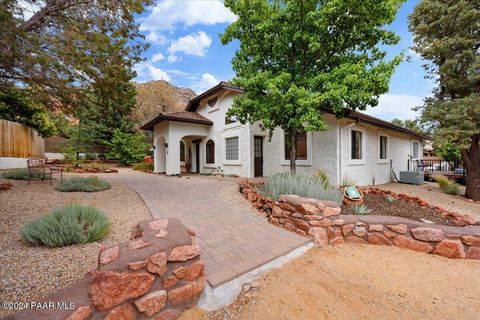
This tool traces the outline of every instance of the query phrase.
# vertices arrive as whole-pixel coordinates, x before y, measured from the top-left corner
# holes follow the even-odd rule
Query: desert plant
[[[336,188],[326,187],[318,178],[311,175],[303,174],[280,173],[267,177],[264,185],[259,187],[258,191],[262,194],[273,199],[277,200],[281,194],[290,194],[322,200],[329,200],[334,201],[339,205],[341,202],[341,194]]]
[[[432,177],[437,183],[441,189],[445,188],[446,187],[451,183],[449,179],[446,177],[442,175],[436,175]]]
[[[54,209],[25,224],[20,231],[22,238],[33,245],[42,245],[50,247],[59,247],[73,244],[89,242],[99,240],[107,235],[109,228],[109,222],[107,216],[96,208],[91,206],[84,206],[77,204],[70,204],[62,207]]]
[[[29,178],[29,174],[28,169],[24,168],[20,169],[9,170],[2,173],[2,177],[6,179],[19,180],[28,180]],[[43,172],[36,171],[32,171],[31,173],[31,177],[33,180],[42,179],[43,179]]]
[[[443,192],[450,195],[459,195],[461,191],[460,192],[460,187],[455,181],[451,180],[446,177],[442,175],[437,175],[432,178],[437,182],[437,183]]]
[[[320,170],[317,170],[314,175],[325,187],[329,187],[330,185],[329,179],[327,175],[324,171]]]
[[[450,183],[446,186],[442,188],[443,192],[450,195],[458,195],[461,193],[460,189],[460,185],[452,181],[451,183]]]
[[[75,191],[91,192],[102,191],[110,188],[111,187],[109,183],[105,181],[92,176],[93,177],[74,177],[68,180],[63,181],[56,186],[56,190],[63,192],[77,192]]]
[[[355,215],[366,215],[372,211],[371,209],[367,209],[369,208],[364,204],[362,205],[356,205],[352,207],[353,213]]]
[[[145,163],[141,162],[143,163],[138,163],[133,166],[133,170],[136,170],[146,172],[153,172],[154,168],[153,162],[152,164],[148,163]]]
[[[392,203],[396,201],[397,199],[394,197],[390,195],[387,195],[384,197],[385,199],[388,203]]]

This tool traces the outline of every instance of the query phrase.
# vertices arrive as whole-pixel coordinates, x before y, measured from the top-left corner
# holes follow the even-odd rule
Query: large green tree
[[[229,113],[237,115],[241,123],[260,121],[264,128],[271,133],[277,127],[282,128],[290,140],[290,168],[293,173],[296,169],[295,160],[296,156],[295,141],[301,131],[326,130],[327,126],[322,115],[326,111],[332,112],[338,117],[343,117],[348,110],[363,110],[378,103],[378,96],[388,91],[389,79],[402,58],[398,56],[389,61],[384,60],[386,53],[378,45],[392,45],[398,43],[399,37],[384,27],[393,21],[403,0],[366,0],[362,1],[342,0],[226,0],[225,5],[239,18],[229,26],[221,37],[224,45],[238,39],[241,44],[232,61],[236,76],[233,82],[244,89],[244,94],[236,98]]]
[[[467,171],[465,197],[480,201],[480,31],[480,1],[464,0],[422,0],[415,8],[409,19],[409,27],[414,36],[414,49],[421,57],[429,62],[425,66],[429,77],[435,80],[437,85],[432,96],[426,99],[422,111],[423,121],[430,123],[436,128],[434,138],[438,144],[449,141],[459,147],[464,166]]]
[[[46,108],[42,104],[34,102],[29,98],[27,93],[23,90],[17,89],[13,86],[4,90],[0,91],[0,119],[3,119],[24,124],[36,130],[42,137],[46,138],[51,136],[56,133],[55,125],[49,118]]]
[[[62,106],[75,107],[78,97],[91,89],[94,83],[96,89],[110,85],[115,81],[122,82],[133,77],[132,66],[141,60],[140,54],[147,47],[142,41],[135,18],[135,14],[141,13],[152,0],[128,0],[124,1],[110,0],[5,0],[0,3],[0,89],[9,86],[13,83],[36,88],[38,93],[44,93],[49,101],[61,102]]]

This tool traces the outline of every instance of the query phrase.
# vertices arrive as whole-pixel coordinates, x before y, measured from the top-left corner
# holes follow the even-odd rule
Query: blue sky
[[[162,0],[157,2],[137,19],[140,24],[141,32],[145,35],[150,47],[144,54],[146,61],[136,66],[137,76],[136,81],[142,82],[163,79],[176,86],[192,88],[195,92],[200,93],[221,81],[231,79],[234,75],[230,62],[235,50],[239,45],[235,43],[223,46],[219,40],[219,36],[228,24],[234,21],[235,17],[229,10],[225,8],[220,0]],[[412,36],[408,31],[408,16],[412,11],[418,0],[407,0],[398,13],[396,19],[388,28],[396,32],[401,38],[400,44],[387,49],[390,58],[403,50],[406,55],[410,55],[410,61],[404,61],[397,69],[391,80],[389,92],[381,97],[379,106],[369,109],[367,113],[386,120],[391,120],[396,117],[403,119],[410,119],[416,116],[415,112],[411,108],[422,104],[422,99],[429,95],[434,84],[431,80],[424,79],[424,72],[421,66],[423,62],[419,57],[413,54],[409,48],[412,44]]]

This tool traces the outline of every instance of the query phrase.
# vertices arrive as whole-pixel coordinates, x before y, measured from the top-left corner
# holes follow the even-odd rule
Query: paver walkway
[[[232,179],[214,179],[206,177],[195,176],[190,178],[169,177],[142,173],[129,170],[121,170],[118,177],[135,190],[144,200],[155,217],[176,217],[195,232],[202,250],[202,258],[205,264],[209,282],[212,287],[220,285],[238,276],[254,269],[311,241],[310,239],[271,225],[263,218],[246,209],[234,204],[227,203],[216,192],[221,188],[237,182]]]

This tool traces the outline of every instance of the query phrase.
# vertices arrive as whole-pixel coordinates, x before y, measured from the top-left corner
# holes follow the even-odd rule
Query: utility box
[[[400,171],[400,182],[409,184],[420,185],[424,182],[424,172],[422,171]]]

